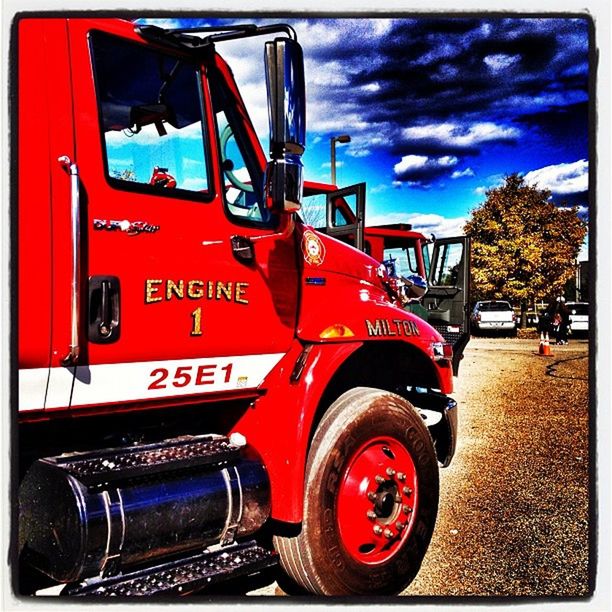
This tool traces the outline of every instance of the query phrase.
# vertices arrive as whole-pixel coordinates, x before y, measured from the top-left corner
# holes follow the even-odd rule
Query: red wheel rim
[[[400,549],[409,536],[414,524],[418,501],[418,486],[415,466],[409,451],[395,438],[377,437],[364,444],[352,455],[342,476],[337,503],[337,521],[343,545],[352,558],[362,563],[375,564],[386,562]]]

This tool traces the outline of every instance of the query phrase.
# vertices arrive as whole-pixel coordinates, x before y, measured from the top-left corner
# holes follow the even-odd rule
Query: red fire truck
[[[287,25],[172,31],[113,19],[38,17],[21,14],[13,26],[16,237],[15,385],[16,496],[15,589],[29,595],[50,584],[64,584],[63,595],[187,595],[229,578],[253,574],[277,566],[295,588],[320,595],[399,593],[416,576],[434,529],[438,503],[438,467],[450,464],[456,445],[456,403],[449,397],[453,384],[453,348],[432,325],[400,306],[419,292],[371,256],[303,224],[298,217],[303,187],[301,156],[306,146],[303,57],[293,29]],[[216,51],[223,41],[264,35],[270,123],[270,160],[262,150],[229,67]],[[462,293],[452,286],[443,288],[450,296]]]

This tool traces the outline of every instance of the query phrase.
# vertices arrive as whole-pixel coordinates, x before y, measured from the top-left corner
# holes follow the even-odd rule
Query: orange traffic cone
[[[552,355],[550,347],[549,338],[548,334],[542,334],[540,339],[539,350],[538,354],[542,356],[550,356]]]

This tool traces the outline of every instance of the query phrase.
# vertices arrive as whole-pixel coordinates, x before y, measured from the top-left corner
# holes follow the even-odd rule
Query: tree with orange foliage
[[[471,217],[465,226],[465,232],[472,236],[472,294],[477,300],[504,298],[521,305],[521,327],[525,326],[527,305],[537,299],[543,299],[562,294],[565,286],[575,273],[577,257],[586,234],[587,226],[578,216],[576,208],[559,208],[550,201],[550,192],[525,183],[521,175],[513,174],[506,177],[504,185],[486,191],[486,201],[479,207],[471,212]]]

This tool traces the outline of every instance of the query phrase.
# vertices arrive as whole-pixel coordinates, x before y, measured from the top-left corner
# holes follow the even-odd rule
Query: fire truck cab
[[[14,23],[15,94],[14,191],[17,215],[15,421],[18,493],[15,588],[23,596],[51,583],[66,584],[63,594],[126,596],[193,593],[224,579],[279,566],[295,588],[321,595],[399,593],[416,576],[434,529],[438,503],[438,467],[450,464],[456,445],[456,405],[452,398],[452,347],[428,322],[397,306],[399,293],[381,261],[305,225],[297,218],[303,187],[301,156],[306,146],[303,59],[295,33],[289,26],[240,26],[221,30],[173,31],[112,19],[21,16]],[[216,50],[224,40],[264,35],[271,136],[269,161],[258,141],[230,69]]]

